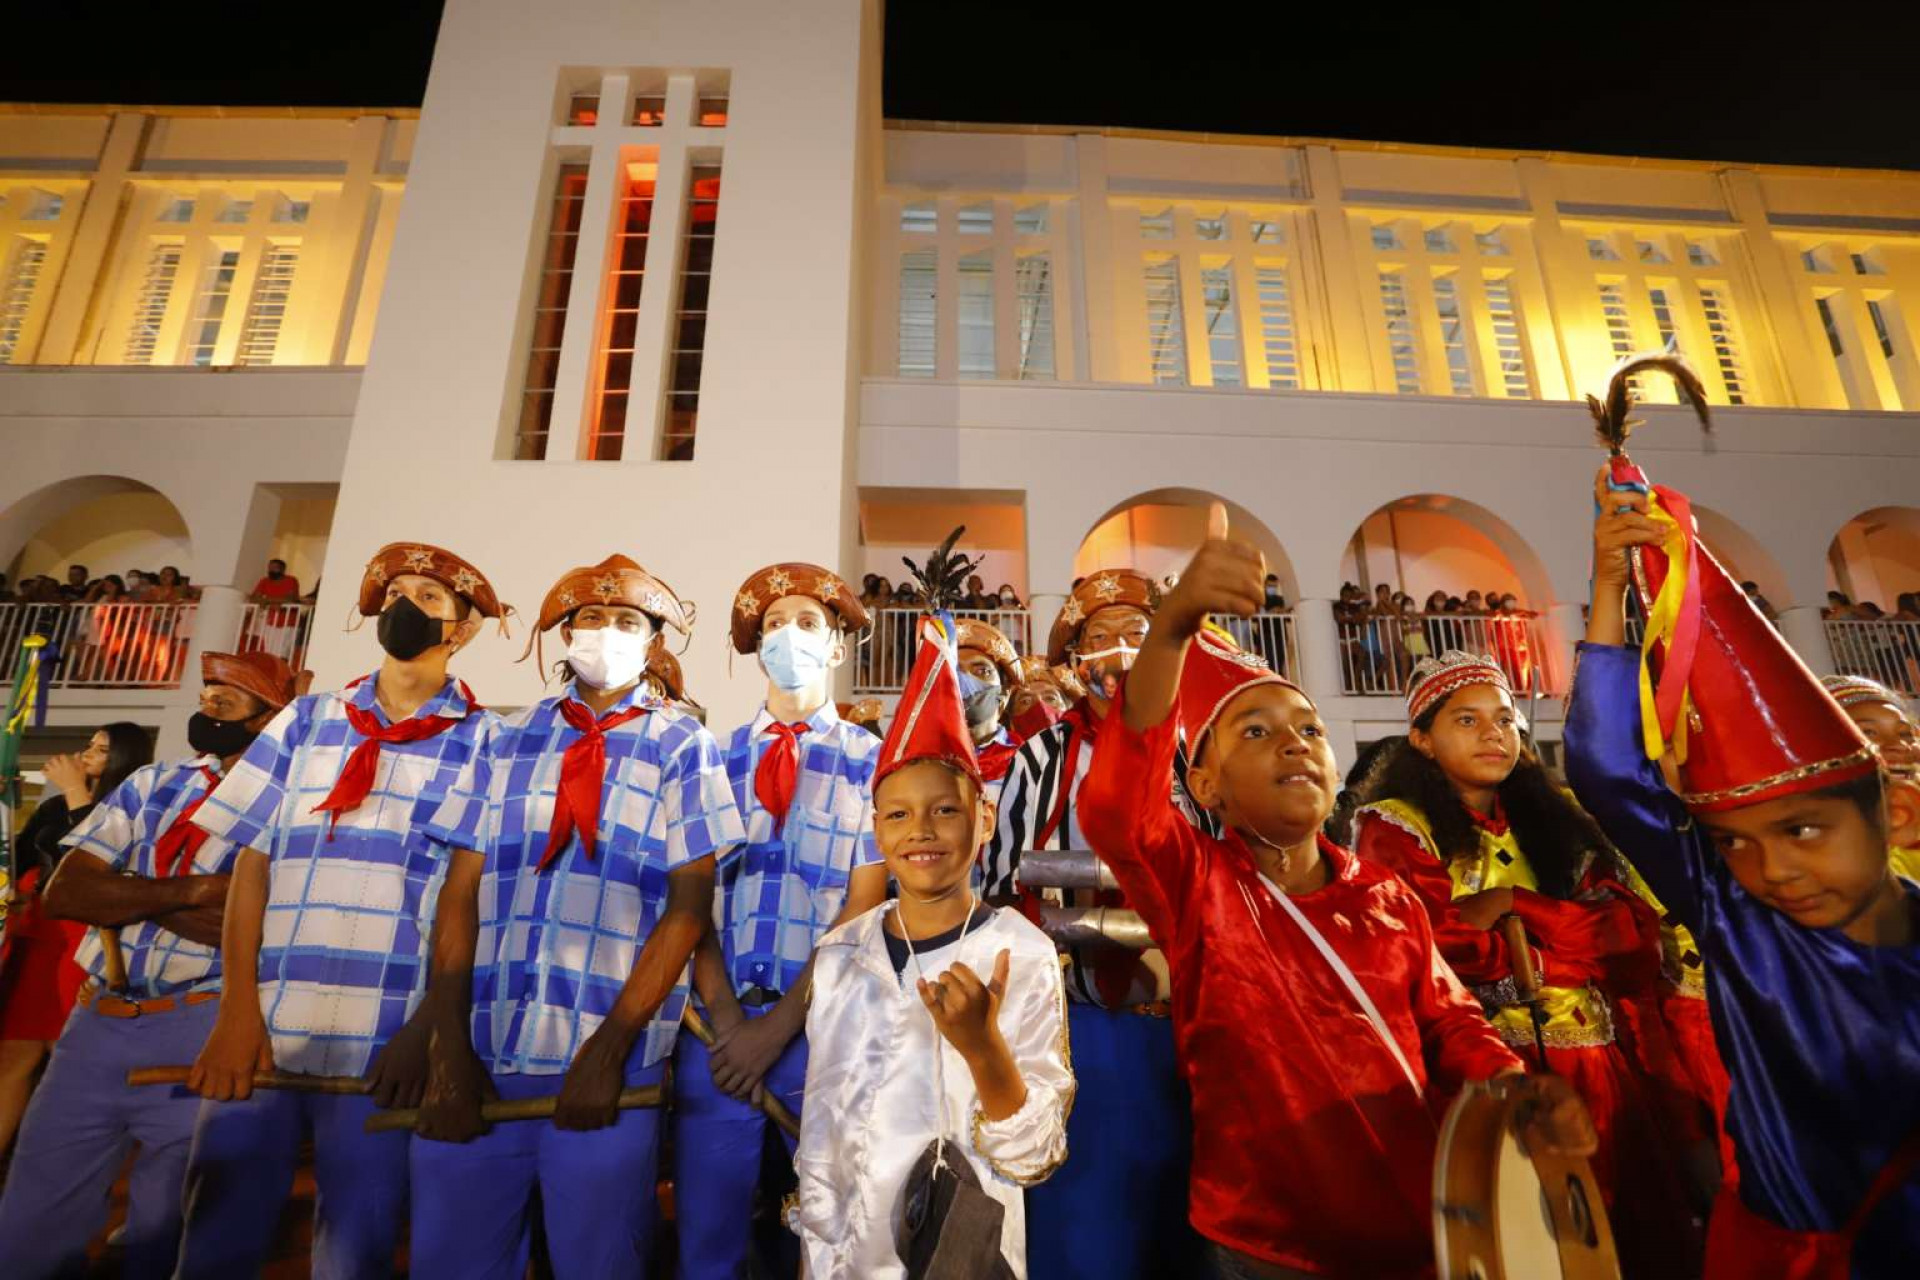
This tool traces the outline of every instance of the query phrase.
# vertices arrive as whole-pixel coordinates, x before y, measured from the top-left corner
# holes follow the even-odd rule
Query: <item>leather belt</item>
[[[172,1012],[183,1007],[218,1001],[220,992],[215,991],[190,992],[182,997],[164,996],[140,1000],[117,997],[93,987],[83,994],[83,1000],[92,1011],[100,1016],[122,1019],[131,1019]]]

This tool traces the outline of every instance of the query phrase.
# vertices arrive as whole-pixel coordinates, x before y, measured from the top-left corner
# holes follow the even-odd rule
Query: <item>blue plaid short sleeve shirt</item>
[[[210,788],[202,768],[221,773],[220,759],[202,755],[186,761],[148,765],[137,770],[99,804],[63,841],[65,847],[98,857],[114,871],[148,877],[156,875],[155,845],[179,815]],[[219,989],[219,950],[182,937],[151,920],[139,920],[118,930],[130,991],[137,999]],[[219,837],[208,837],[196,855],[191,873],[214,874],[230,871],[237,847]],[[73,959],[96,980],[105,980],[105,956],[99,930],[89,930]]]
[[[381,1046],[401,1028],[424,989],[431,912],[445,866],[425,828],[459,774],[485,744],[499,718],[475,706],[463,686],[451,680],[415,714],[451,717],[457,723],[420,741],[382,743],[371,789],[360,807],[341,815],[330,832],[330,814],[313,812],[332,790],[354,748],[366,740],[347,720],[349,702],[385,720],[371,676],[344,691],[300,697],[274,718],[195,818],[210,834],[266,854],[270,865],[258,978],[261,1005],[279,1069],[313,1074],[362,1075]]]
[[[460,779],[429,826],[435,838],[449,848],[471,848],[484,856],[474,987],[473,1037],[476,1048],[499,1073],[561,1074],[610,1011],[666,905],[668,874],[703,857],[728,858],[744,836],[716,740],[694,719],[642,694],[648,714],[606,730],[606,762],[595,854],[589,859],[575,835],[544,871],[536,868],[546,852],[565,749],[583,736],[560,715],[572,689],[508,717],[485,755]],[[647,1066],[671,1054],[689,991],[684,975],[652,1017],[642,1051]],[[607,714],[633,705],[630,697]]]
[[[830,702],[808,719],[808,731],[800,736],[794,798],[782,830],[776,833],[773,815],[755,798],[754,777],[761,759],[778,739],[766,731],[774,720],[764,708],[753,722],[730,735],[725,763],[735,799],[746,821],[747,841],[740,857],[722,871],[716,899],[716,922],[728,971],[737,993],[756,986],[784,993],[797,983],[816,945],[844,908],[852,869],[881,861],[873,835],[871,781],[881,742],[865,730],[841,720]]]

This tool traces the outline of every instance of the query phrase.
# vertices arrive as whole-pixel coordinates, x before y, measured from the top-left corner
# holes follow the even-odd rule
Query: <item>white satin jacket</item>
[[[1008,986],[999,1013],[999,1026],[1027,1085],[1027,1099],[1018,1112],[997,1122],[984,1119],[969,1068],[938,1032],[914,985],[915,966],[896,976],[888,955],[882,921],[895,904],[888,901],[828,934],[817,947],[807,1034],[809,1060],[796,1165],[799,1179],[798,1206],[791,1219],[803,1242],[808,1280],[877,1280],[905,1275],[894,1244],[904,1184],[915,1161],[943,1127],[937,1080],[944,1078],[946,1134],[970,1160],[983,1188],[1006,1207],[1001,1250],[1017,1276],[1026,1276],[1023,1187],[1044,1181],[1066,1159],[1066,1124],[1074,1093],[1060,965],[1053,943],[1019,914],[1002,908],[954,944],[919,956],[921,972],[932,978],[960,960],[985,980],[1000,949],[1010,950]]]

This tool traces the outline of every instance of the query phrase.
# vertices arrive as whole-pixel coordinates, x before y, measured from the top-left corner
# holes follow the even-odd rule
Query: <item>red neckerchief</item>
[[[1463,806],[1476,826],[1490,835],[1496,837],[1504,836],[1510,828],[1503,809],[1496,795],[1493,815],[1483,814],[1462,802]]]
[[[430,738],[461,722],[461,718],[436,715],[411,717],[396,724],[383,724],[377,714],[343,698],[344,707],[350,726],[365,739],[354,748],[333,788],[311,812],[332,814],[327,834],[330,841],[340,816],[359,807],[370,792],[376,773],[382,743],[410,743]],[[463,683],[455,683],[472,711],[481,707]],[[350,691],[369,677],[362,677],[345,687]]]
[[[1096,740],[1099,720],[1090,713],[1086,699],[1082,699],[1063,715],[1060,722],[1068,726],[1067,743],[1060,782],[1052,812],[1033,842],[1033,849],[1043,849],[1063,823],[1069,796],[1075,787],[1079,754],[1083,743]]]
[[[774,719],[761,732],[774,735],[777,739],[763,754],[755,770],[754,789],[757,800],[773,816],[775,834],[781,833],[796,790],[799,752],[799,736],[811,731],[812,726],[806,720],[788,725]]]
[[[193,824],[192,819],[220,782],[220,777],[211,767],[203,765],[197,768],[206,781],[206,789],[186,805],[156,842],[154,854],[157,877],[187,873],[208,836],[207,832]]]
[[[976,755],[984,780],[990,783],[1002,781],[1008,773],[1019,750],[1019,744],[1010,742],[992,742],[976,748]]]
[[[566,723],[583,735],[564,750],[555,800],[553,823],[545,850],[535,870],[545,870],[577,830],[584,856],[594,858],[606,763],[605,732],[646,714],[651,707],[636,704],[596,719],[587,705],[571,697],[560,703],[559,712]]]

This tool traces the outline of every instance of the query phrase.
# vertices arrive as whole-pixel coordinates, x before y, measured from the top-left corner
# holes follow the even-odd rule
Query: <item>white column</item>
[[[1817,607],[1801,606],[1788,609],[1782,613],[1777,625],[1780,632],[1815,675],[1833,674],[1836,670],[1824,622]]]
[[[1300,679],[1310,697],[1322,705],[1343,695],[1339,658],[1339,639],[1333,611],[1334,603],[1331,599],[1313,598],[1299,601],[1294,612],[1296,637],[1299,650],[1297,665]]]
[[[170,691],[160,711],[156,749],[156,759],[178,758],[189,753],[186,737],[186,722],[198,708],[202,682],[200,676],[200,655],[205,651],[225,652],[232,650],[237,641],[244,603],[240,590],[230,585],[204,586],[194,616],[178,690]]]

